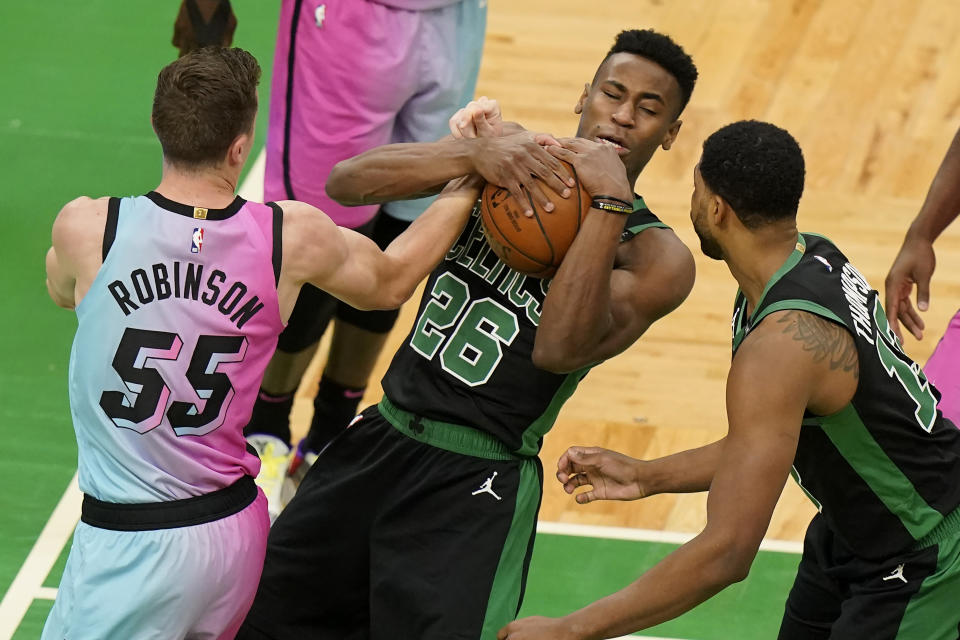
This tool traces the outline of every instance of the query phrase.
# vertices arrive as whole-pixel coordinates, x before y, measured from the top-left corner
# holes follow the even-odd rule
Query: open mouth
[[[623,155],[629,152],[629,149],[623,145],[622,141],[618,138],[613,136],[606,136],[602,135],[597,137],[596,140],[601,143],[613,146],[620,155]]]

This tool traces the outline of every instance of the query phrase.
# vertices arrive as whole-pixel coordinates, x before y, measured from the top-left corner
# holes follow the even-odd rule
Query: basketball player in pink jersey
[[[53,245],[47,255],[47,288],[58,306],[76,309],[79,323],[71,354],[69,374],[70,404],[79,447],[79,484],[84,494],[83,510],[57,597],[42,636],[46,639],[233,638],[252,601],[261,572],[268,529],[267,502],[252,480],[261,465],[242,437],[265,368],[302,285],[309,283],[360,309],[397,308],[444,255],[466,223],[481,181],[468,177],[449,184],[437,201],[383,252],[365,236],[339,227],[313,206],[293,201],[257,205],[234,194],[253,141],[260,69],[254,57],[239,49],[207,48],[185,55],[159,72],[151,120],[164,152],[162,178],[155,190],[141,197],[77,199],[64,206],[53,225]]]

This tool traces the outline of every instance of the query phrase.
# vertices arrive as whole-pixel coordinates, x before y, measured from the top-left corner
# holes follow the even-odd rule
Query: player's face
[[[698,163],[694,170],[694,189],[691,198],[691,219],[694,229],[700,240],[702,252],[708,257],[717,260],[723,260],[722,248],[711,233],[707,218],[710,207],[715,206],[715,199],[703,182]]]
[[[661,66],[641,56],[623,52],[612,55],[602,64],[592,85],[586,87],[575,109],[581,116],[577,136],[614,145],[625,165],[630,179],[634,181],[659,146],[669,150],[682,124],[676,117],[680,109],[681,99],[680,88],[675,78]]]

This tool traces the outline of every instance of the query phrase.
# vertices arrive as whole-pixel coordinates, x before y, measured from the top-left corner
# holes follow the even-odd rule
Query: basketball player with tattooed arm
[[[325,450],[271,530],[263,578],[240,638],[492,640],[500,628],[515,617],[521,603],[542,488],[542,469],[537,456],[543,436],[590,367],[626,349],[655,321],[679,305],[693,286],[694,268],[691,252],[645,206],[631,188],[658,146],[669,150],[682,124],[678,118],[692,91],[697,72],[689,56],[668,37],[651,31],[622,32],[574,107],[581,117],[576,139],[551,142],[550,152],[572,163],[588,193],[626,201],[623,214],[592,208],[554,279],[549,283],[513,271],[500,262],[484,238],[477,211],[442,263],[428,278],[415,323],[382,380],[385,394],[379,405],[367,409]],[[474,166],[469,151],[495,146],[490,138],[465,138],[434,143],[393,145],[374,149],[340,165],[327,180],[330,194],[350,202],[407,196],[475,171],[498,185],[509,166]],[[481,136],[498,133],[500,109],[490,104],[468,109]]]
[[[630,500],[658,493],[709,491],[706,529],[625,588],[561,619],[527,618],[506,626],[499,640],[560,640],[610,638],[639,630],[680,615],[732,583],[746,578],[787,477],[791,474],[819,508],[807,531],[797,577],[787,600],[779,634],[781,640],[845,639],[956,640],[960,621],[960,431],[936,409],[938,392],[928,383],[919,367],[902,352],[874,289],[831,241],[813,233],[798,233],[796,215],[804,180],[804,162],[798,143],[785,131],[767,123],[748,121],[725,126],[706,140],[694,177],[691,217],[705,255],[725,262],[739,285],[733,312],[733,359],[727,382],[728,434],[717,443],[647,462],[598,448],[571,448],[560,458],[557,476],[569,493],[587,484],[591,489],[576,496],[579,504],[601,499]]]
[[[179,58],[159,72],[151,119],[163,150],[162,179],[154,191],[136,198],[76,198],[62,209],[52,227],[53,245],[46,258],[48,292],[58,305],[76,310],[79,322],[70,359],[69,393],[79,452],[78,471],[83,507],[57,597],[43,632],[43,639],[233,638],[253,600],[264,557],[268,527],[266,499],[253,482],[260,464],[242,437],[265,368],[302,285],[310,283],[353,305],[367,309],[398,307],[441,258],[465,225],[480,189],[477,179],[451,183],[432,206],[382,253],[370,239],[336,225],[320,211],[300,202],[256,204],[235,196],[236,184],[253,142],[260,68],[253,56],[239,49],[204,48]]]

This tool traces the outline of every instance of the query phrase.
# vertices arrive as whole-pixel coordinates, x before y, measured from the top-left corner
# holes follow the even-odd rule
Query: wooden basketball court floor
[[[695,253],[698,279],[688,300],[625,353],[600,366],[586,378],[546,439],[542,457],[547,471],[541,519],[547,532],[568,525],[606,536],[631,538],[634,529],[663,533],[659,539],[674,542],[700,530],[705,520],[704,495],[658,496],[640,502],[576,505],[550,477],[557,457],[570,444],[599,445],[650,458],[706,443],[724,435],[723,385],[730,358],[729,320],[735,284],[723,265],[703,258],[687,218],[693,170],[704,137],[724,123],[745,118],[766,119],[790,130],[803,146],[807,163],[807,189],[800,207],[800,228],[831,236],[878,289],[960,121],[960,75],[951,68],[960,55],[960,6],[951,0],[634,0],[489,0],[488,31],[477,93],[500,99],[505,115],[531,128],[566,136],[575,132],[574,102],[619,29],[648,26],[670,34],[692,54],[701,74],[675,148],[656,154],[636,188]],[[168,41],[174,3],[89,1],[80,8],[61,3],[3,3],[0,20],[11,28],[0,48],[0,68],[13,89],[0,98],[0,187],[5,195],[0,217],[11,251],[2,288],[9,301],[0,311],[2,343],[0,483],[9,490],[0,499],[0,589],[5,591],[3,609],[56,517],[50,517],[76,466],[64,381],[73,319],[44,299],[41,258],[49,240],[49,225],[62,203],[77,195],[141,193],[156,184],[158,150],[147,117],[156,70],[174,56]],[[635,547],[622,547],[607,541],[608,560],[586,567],[533,569],[526,613],[562,614],[570,608],[557,591],[592,570],[618,576],[582,596],[580,604],[622,586],[635,572]],[[922,363],[960,302],[960,227],[948,229],[937,243],[938,264],[924,341],[907,338],[906,351]],[[277,7],[259,0],[233,0],[241,22],[235,44],[252,50],[266,67],[260,101],[266,106]],[[814,510],[789,481],[767,537],[796,544]],[[721,618],[717,608],[697,631],[660,632],[687,638],[768,637],[748,628],[755,612],[736,596],[722,606],[747,610],[743,618]],[[310,395],[322,365],[323,348],[298,393],[293,428],[302,434],[310,418]],[[379,399],[379,378],[411,322],[415,305],[406,306],[364,401]],[[782,601],[784,581],[768,588],[757,565],[746,587],[774,592],[773,607]],[[14,637],[33,638],[48,605],[39,607]],[[35,598],[49,598],[58,574],[42,572]],[[660,545],[643,561],[647,566],[670,548]],[[583,548],[559,546],[557,559]],[[40,553],[61,556],[62,543]],[[791,560],[780,571],[788,580]]]

